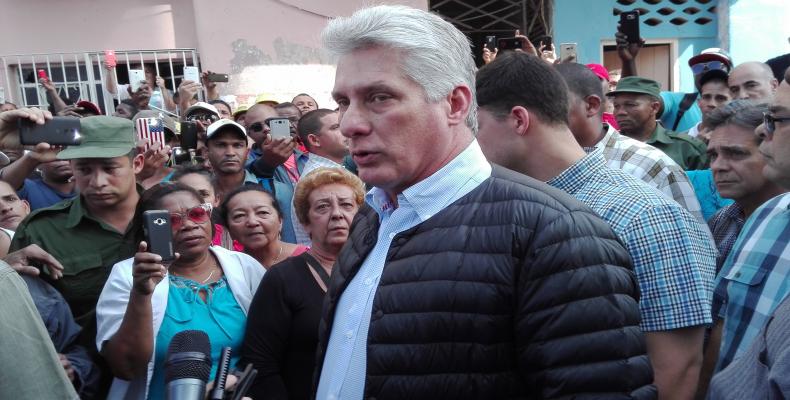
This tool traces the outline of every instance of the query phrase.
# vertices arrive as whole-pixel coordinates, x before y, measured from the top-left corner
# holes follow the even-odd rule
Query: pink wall
[[[333,83],[334,69],[322,55],[318,37],[328,18],[352,13],[356,9],[372,2],[368,0],[137,0],[4,0],[14,5],[4,7],[0,17],[0,25],[6,34],[0,45],[0,55],[115,50],[198,48],[203,69],[231,73],[231,81],[221,89],[222,93],[240,95],[240,103],[247,102],[249,97],[264,92],[272,94],[280,101],[288,100],[298,92],[308,92],[315,95],[320,105],[332,106],[328,93]],[[376,3],[402,4],[427,10],[429,0],[383,0]]]
[[[4,34],[4,40],[0,41],[0,55],[103,50],[109,48],[129,50],[136,49],[169,48],[193,48],[197,46],[195,18],[191,0],[135,0],[131,1],[109,0],[4,0],[14,5],[6,5],[0,15],[0,25]]]

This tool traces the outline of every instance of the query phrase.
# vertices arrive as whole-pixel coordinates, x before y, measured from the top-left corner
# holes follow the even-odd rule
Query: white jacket
[[[96,309],[97,321],[96,345],[100,352],[104,345],[120,328],[126,310],[133,284],[132,268],[133,257],[115,264],[99,298]],[[265,272],[264,267],[253,258],[246,254],[228,250],[218,246],[212,246],[208,249],[216,256],[228,282],[235,299],[246,314],[254,295]],[[114,378],[108,398],[113,399],[144,400],[147,396],[148,384],[153,373],[155,350],[149,359],[147,375],[128,381]],[[163,279],[155,288],[152,297],[154,344],[153,348],[156,349],[156,337],[161,326],[167,305],[169,289],[169,279]]]

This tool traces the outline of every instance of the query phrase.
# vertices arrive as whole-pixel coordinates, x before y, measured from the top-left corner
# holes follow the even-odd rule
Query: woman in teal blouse
[[[209,207],[201,203],[201,196],[193,189],[181,184],[164,183],[154,186],[142,195],[141,210],[165,209],[170,213],[173,243],[178,258],[167,267],[161,264],[161,256],[147,252],[147,243],[142,242],[135,257],[116,264],[100,297],[97,307],[97,345],[107,360],[116,376],[109,397],[131,399],[165,399],[164,362],[170,341],[176,333],[185,330],[203,330],[210,338],[214,374],[222,347],[231,347],[233,351],[232,367],[238,359],[250,302],[265,271],[261,265],[250,256],[211,245],[213,225],[209,217]]]

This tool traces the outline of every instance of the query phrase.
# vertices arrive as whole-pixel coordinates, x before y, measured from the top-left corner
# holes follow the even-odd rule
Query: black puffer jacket
[[[631,269],[630,257],[608,226],[588,208],[566,194],[532,179],[495,165],[492,177],[432,218],[394,237],[374,300],[368,338],[366,398],[389,399],[622,398],[650,399],[656,395],[643,337],[639,330],[638,286]],[[336,307],[343,292],[375,244],[379,224],[376,212],[367,206],[356,217],[350,237],[337,262],[325,304],[319,335],[318,368],[322,366]]]

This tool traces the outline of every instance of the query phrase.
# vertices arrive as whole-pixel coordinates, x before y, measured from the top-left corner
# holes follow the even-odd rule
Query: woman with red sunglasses
[[[164,365],[169,343],[176,333],[186,330],[200,330],[206,332],[210,339],[213,364],[212,375],[216,372],[222,347],[232,347],[231,366],[235,366],[238,359],[250,303],[265,271],[257,261],[246,254],[211,245],[213,224],[210,219],[209,207],[203,203],[200,194],[190,187],[179,183],[163,183],[150,188],[141,197],[140,210],[167,210],[170,215],[170,222],[176,259],[170,263],[164,263],[159,255],[147,252],[147,243],[141,242],[134,258],[125,260],[115,265],[98,301],[97,310],[97,345],[116,376],[109,398],[164,399],[165,387]]]

